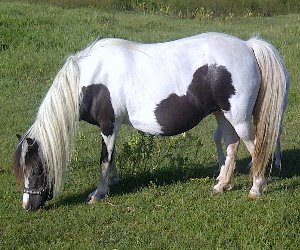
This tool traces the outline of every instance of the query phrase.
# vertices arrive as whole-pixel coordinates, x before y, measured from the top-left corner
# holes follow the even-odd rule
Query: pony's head
[[[16,177],[18,183],[23,183],[23,202],[22,207],[28,211],[33,211],[39,209],[43,207],[46,201],[52,199],[53,193],[50,183],[48,183],[46,163],[45,163],[38,141],[26,137],[22,138],[18,135],[20,141],[15,152],[14,157],[14,170]]]

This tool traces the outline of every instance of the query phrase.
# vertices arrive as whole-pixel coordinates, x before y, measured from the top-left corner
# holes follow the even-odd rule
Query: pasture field
[[[300,14],[269,17],[233,17],[197,20],[185,19],[155,15],[113,11],[109,12],[91,8],[75,8],[71,9],[24,3],[0,1],[0,171],[0,249],[299,249],[300,243],[300,100]],[[246,167],[250,159],[243,145],[239,149],[234,189],[219,196],[212,196],[210,191],[218,169],[216,151],[212,138],[215,122],[211,115],[186,134],[168,138],[146,136],[127,127],[122,128],[117,143],[117,161],[121,182],[111,190],[109,198],[94,205],[84,203],[87,196],[97,185],[99,176],[100,134],[96,127],[81,122],[76,142],[76,148],[63,191],[42,210],[32,213],[25,212],[21,207],[21,193],[12,173],[12,156],[17,142],[16,133],[24,133],[34,121],[38,107],[67,56],[83,48],[97,38],[118,37],[148,43],[171,40],[208,31],[224,32],[246,39],[258,34],[280,50],[292,78],[288,107],[285,118],[285,129],[282,136],[283,170],[280,176],[268,176],[268,188],[260,200],[253,201],[247,199],[250,181]]]
[[[89,7],[99,8],[103,10],[114,10],[131,11],[141,13],[156,14],[166,16],[176,16],[182,18],[193,18],[198,19],[219,17],[251,15],[258,16],[268,16],[300,13],[300,6],[298,0],[290,0],[286,1],[278,0],[254,0],[250,1],[242,0],[221,0],[223,1],[215,0],[83,0],[22,0],[31,3],[39,3],[52,5],[67,8],[86,7],[91,6]],[[5,0],[8,1],[14,2],[17,0]]]

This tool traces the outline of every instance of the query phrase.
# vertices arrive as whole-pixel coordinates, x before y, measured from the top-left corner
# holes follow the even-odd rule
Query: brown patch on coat
[[[194,127],[206,116],[218,110],[223,110],[227,111],[230,110],[230,105],[229,98],[236,93],[232,83],[231,75],[224,66],[219,66],[215,65],[205,65],[197,69],[194,74],[192,81],[187,90],[186,95],[180,96],[174,93],[169,95],[166,99],[162,100],[157,106],[155,113],[156,118],[163,131],[163,135],[174,135],[182,133]]]

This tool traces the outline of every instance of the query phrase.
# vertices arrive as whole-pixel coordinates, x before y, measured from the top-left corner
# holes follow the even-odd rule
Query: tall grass
[[[45,3],[57,6],[69,8],[88,7],[94,7],[109,10],[113,10],[132,11],[146,13],[154,13],[164,15],[170,15],[182,18],[192,18],[217,17],[236,16],[255,15],[270,16],[283,14],[296,13],[300,13],[300,5],[298,0],[221,0],[223,1],[217,0],[26,0],[31,3],[40,3],[45,4]]]

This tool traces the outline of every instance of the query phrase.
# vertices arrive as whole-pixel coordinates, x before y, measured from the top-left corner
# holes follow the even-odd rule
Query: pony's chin
[[[33,212],[38,210],[43,209],[44,205],[44,203],[42,206],[42,204],[38,206],[26,205],[25,207],[23,206],[24,209],[28,212]]]

